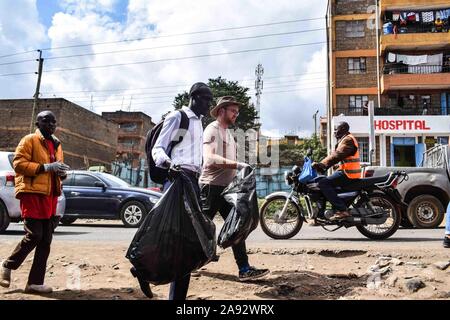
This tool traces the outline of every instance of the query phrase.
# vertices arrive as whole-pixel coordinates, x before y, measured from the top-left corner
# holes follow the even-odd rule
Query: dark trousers
[[[200,184],[200,195],[202,208],[203,212],[206,216],[212,220],[218,211],[224,220],[225,220],[229,214],[232,207],[224,198],[221,194],[225,188],[224,186],[219,186],[207,184]],[[231,247],[237,264],[239,269],[241,269],[248,266],[248,257],[246,251],[246,247],[245,240]]]
[[[24,228],[26,232],[24,237],[14,250],[10,257],[6,261],[4,265],[6,268],[14,270],[18,269],[31,251],[35,248],[35,252],[32,266],[29,275],[27,284],[33,284],[40,285],[44,283],[47,262],[50,251],[53,233],[59,221],[58,217],[53,217],[50,219],[24,219]]]
[[[189,274],[172,282],[171,281],[169,292],[169,300],[186,300],[187,293],[189,287],[191,274]],[[191,180],[194,186],[196,195],[197,195],[199,202],[200,200],[200,191],[198,185],[198,177],[194,174],[189,174],[189,171],[185,170],[188,176]],[[163,186],[163,193],[167,190],[171,184],[171,181],[166,181]]]
[[[346,186],[352,183],[352,179],[350,179],[341,171],[337,171],[329,177],[324,178],[319,181],[318,185],[321,191],[327,199],[333,206],[335,209],[340,211],[347,210],[347,207],[345,203],[342,199],[338,197],[335,188],[339,186],[342,187]]]

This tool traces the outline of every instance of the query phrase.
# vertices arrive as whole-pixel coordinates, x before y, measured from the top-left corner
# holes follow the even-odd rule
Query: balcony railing
[[[435,26],[434,23],[414,23],[410,23],[406,25],[402,25],[398,24],[391,27],[385,27],[383,31],[383,35],[394,34],[398,34],[423,33],[435,33],[444,32],[444,33],[449,31],[449,27],[448,22],[441,26]],[[384,22],[387,23],[389,22]]]
[[[390,64],[386,64],[383,68],[383,74],[426,74],[441,73],[445,73],[450,72],[450,65],[408,65]]]
[[[385,115],[394,116],[422,115],[450,115],[450,107],[446,108],[418,107],[396,107],[390,107],[374,108],[374,115],[377,116],[387,116]],[[367,116],[368,112],[367,108],[339,108],[335,109],[335,115],[339,115],[342,114],[346,116]]]

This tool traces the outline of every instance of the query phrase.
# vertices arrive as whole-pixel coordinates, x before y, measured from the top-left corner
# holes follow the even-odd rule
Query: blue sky
[[[41,87],[41,97],[63,97],[90,109],[90,96],[94,98],[93,111],[98,113],[116,110],[132,101],[131,110],[146,112],[156,121],[172,107],[173,97],[189,88],[195,82],[220,77],[238,82],[248,87],[252,102],[256,101],[254,94],[255,68],[259,62],[264,66],[264,87],[261,103],[262,131],[269,135],[298,134],[306,137],[314,131],[312,117],[318,107],[321,115],[325,114],[326,55],[325,44],[316,42],[325,41],[324,20],[327,0],[307,1],[277,0],[264,2],[253,0],[198,0],[194,1],[168,0],[17,0],[13,1],[0,1],[0,56],[11,53],[29,51],[39,48],[55,48],[81,44],[86,46],[44,51],[44,70]],[[0,77],[0,99],[13,98],[32,98],[36,84],[36,51],[14,57],[0,58],[0,63],[21,60],[29,62],[0,66],[0,74],[13,73],[28,73],[12,77]],[[288,45],[285,49],[256,51],[243,54],[226,54],[230,52]],[[300,20],[318,17],[318,20],[269,25],[273,22]],[[231,27],[238,29],[198,34],[197,32]],[[285,35],[251,39],[251,37],[284,32]],[[172,58],[159,63],[132,64],[141,61],[157,61]],[[221,41],[229,38],[245,38],[245,41]],[[182,44],[205,42],[212,41],[201,45],[178,46]],[[177,59],[197,55],[206,57],[196,59]],[[138,38],[142,40],[125,42],[119,40]],[[316,43],[312,45],[288,47],[304,43]],[[103,54],[109,51],[124,51],[124,53]],[[119,65],[111,68],[96,68],[105,65]],[[294,33],[308,29],[317,31],[304,33]],[[73,56],[72,58],[52,59],[59,56]],[[57,72],[68,68],[76,68],[72,71]],[[109,45],[94,45],[105,42],[114,42]],[[139,90],[152,87],[160,89]],[[256,28],[248,25],[264,25]]]

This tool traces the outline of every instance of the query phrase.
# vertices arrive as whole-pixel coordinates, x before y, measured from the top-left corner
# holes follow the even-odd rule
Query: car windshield
[[[104,173],[99,173],[99,176],[109,184],[110,186],[115,187],[130,187],[130,185],[128,183],[121,179],[117,177],[110,174]]]
[[[14,154],[12,153],[1,153],[0,156],[0,171],[13,171],[12,161],[14,156]]]

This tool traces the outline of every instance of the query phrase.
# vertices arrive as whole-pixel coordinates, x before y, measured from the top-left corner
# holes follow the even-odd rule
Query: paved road
[[[354,228],[347,229],[343,228],[331,233],[319,227],[314,227],[304,224],[300,232],[294,237],[288,240],[274,240],[265,235],[259,227],[251,234],[247,240],[248,247],[302,248],[359,249],[397,249],[406,249],[414,251],[419,251],[423,249],[442,248],[442,241],[444,233],[444,228],[419,230],[413,229],[399,229],[390,239],[382,241],[373,241],[366,238],[362,235]],[[112,242],[116,245],[121,244],[128,245],[136,232],[136,229],[124,228],[119,221],[95,222],[88,223],[83,221],[77,222],[70,226],[59,226],[56,231],[54,241]],[[17,241],[21,239],[24,233],[22,224],[18,223],[12,223],[4,234],[0,235],[0,240],[13,241]],[[218,222],[217,229],[220,230],[221,222]]]

